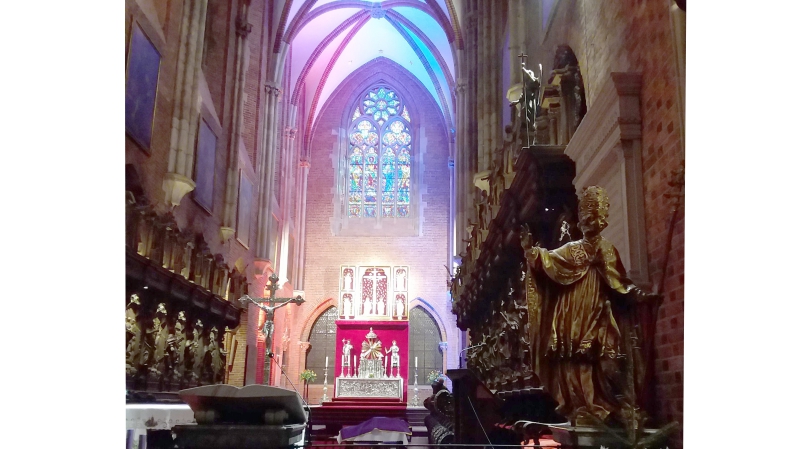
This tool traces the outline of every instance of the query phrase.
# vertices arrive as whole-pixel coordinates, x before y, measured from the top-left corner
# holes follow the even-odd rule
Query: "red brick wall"
[[[238,342],[236,352],[233,356],[233,364],[231,368],[227,383],[230,385],[239,386],[244,386],[245,374],[245,365],[246,347],[248,327],[247,314],[243,312],[240,316],[240,325],[235,333],[235,337]],[[229,352],[229,358],[233,355]]]
[[[224,2],[211,0],[212,6],[208,9],[212,29],[218,32],[209,48],[204,75],[208,83],[213,104],[203,106],[215,112],[222,122],[223,130],[219,133],[215,169],[214,203],[210,213],[194,203],[191,192],[185,196],[180,205],[172,210],[180,229],[190,229],[203,235],[212,253],[220,253],[231,268],[240,257],[248,268],[247,275],[252,276],[254,253],[253,249],[256,233],[256,200],[258,193],[254,188],[254,203],[251,224],[251,249],[246,248],[235,240],[222,244],[219,234],[223,214],[227,157],[227,147],[224,142],[230,132],[223,108],[231,92],[232,79],[225,76],[226,64],[230,64],[234,44],[230,11]],[[156,14],[145,15],[136,1],[128,0],[126,4],[126,43],[130,34],[132,20],[138,20],[162,56],[154,117],[154,125],[149,152],[145,152],[126,136],[125,141],[125,163],[134,165],[140,177],[148,201],[158,206],[162,213],[167,211],[162,184],[168,165],[177,63],[183,1],[153,2],[157,7]],[[245,106],[246,118],[243,129],[243,135],[251,160],[255,160],[258,127],[255,118],[260,92],[258,88],[262,74],[261,30],[263,21],[263,4],[257,2],[251,5],[249,18],[253,31],[249,37],[251,52],[245,92],[248,99]],[[243,385],[247,328],[247,314],[243,314],[237,337],[239,344],[229,382],[234,385]],[[163,41],[159,36],[158,29],[164,36]]]
[[[308,179],[305,269],[304,291],[307,302],[293,312],[292,341],[307,340],[308,335],[303,335],[304,325],[307,329],[322,310],[318,306],[327,299],[337,297],[340,265],[406,265],[410,267],[409,298],[421,297],[437,308],[440,317],[453,321],[447,291],[445,265],[448,259],[447,248],[449,197],[448,138],[442,114],[430,94],[407,72],[399,70],[396,64],[385,61],[372,63],[356,72],[337,89],[321,111],[311,137],[311,165]],[[395,79],[408,94],[404,99],[409,105],[413,123],[422,123],[425,128],[425,152],[422,157],[421,187],[425,189],[421,199],[425,204],[423,211],[422,232],[420,237],[395,237],[377,234],[368,245],[369,238],[359,237],[333,236],[330,221],[334,215],[333,192],[337,181],[332,160],[332,150],[339,145],[339,137],[331,132],[342,127],[343,115],[350,113],[354,96],[360,93],[367,78],[378,78],[382,72]],[[297,352],[293,349],[292,358],[289,363],[291,379],[297,379],[299,364]],[[450,333],[455,338],[455,324],[452,329],[442,329],[443,334]]]
[[[612,71],[640,72],[643,76],[641,99],[643,122],[643,172],[648,252],[651,281],[657,286],[662,276],[662,266],[669,237],[667,233],[672,208],[663,194],[669,190],[670,172],[684,160],[680,131],[681,124],[677,74],[669,12],[672,1],[628,0],[616,2],[578,1],[563,1],[559,5],[549,32],[540,50],[547,74],[557,45],[569,44],[577,56],[584,79],[588,104],[590,108],[601,85]],[[680,210],[674,233],[665,286],[665,299],[659,314],[656,339],[656,417],[659,424],[674,420],[682,422],[683,410],[684,213]],[[672,438],[671,447],[682,447],[680,432]],[[537,45],[530,37],[527,45]]]

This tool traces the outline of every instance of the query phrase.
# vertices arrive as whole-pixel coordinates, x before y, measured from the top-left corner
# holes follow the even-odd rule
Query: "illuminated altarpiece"
[[[409,271],[408,266],[342,266],[340,270],[338,309],[341,317],[336,321],[337,335],[335,366],[335,385],[334,400],[364,398],[395,398],[400,402],[406,402],[406,388],[408,384],[409,354],[408,299]],[[393,341],[397,348],[398,366],[392,369]]]

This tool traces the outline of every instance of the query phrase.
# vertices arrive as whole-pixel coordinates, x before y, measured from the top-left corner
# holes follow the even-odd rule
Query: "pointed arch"
[[[335,322],[339,316],[338,311],[335,305],[331,305],[318,314],[311,325],[309,339],[310,347],[308,351],[305,355],[305,369],[314,371],[318,377],[312,383],[323,383],[322,373],[326,365],[326,356],[335,356],[336,350],[336,326]]]
[[[309,339],[312,325],[320,315],[329,308],[337,306],[336,298],[332,297],[329,297],[318,304],[307,316],[302,327],[299,340],[307,342]]]
[[[410,313],[413,307],[421,307],[432,316],[440,330],[442,337],[442,342],[447,342],[447,328],[445,322],[441,316],[438,312],[432,305],[422,298],[417,297],[409,302],[408,309]]]
[[[410,310],[409,315],[409,364],[409,379],[417,372],[423,383],[427,383],[427,377],[431,371],[443,372],[445,365],[442,349],[440,343],[444,341],[442,328],[432,314],[424,307],[418,305]]]

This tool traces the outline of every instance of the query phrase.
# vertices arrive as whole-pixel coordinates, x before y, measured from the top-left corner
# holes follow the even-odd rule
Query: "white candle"
[[[416,355],[415,360],[415,368],[419,367],[418,366],[418,359]]]
[[[325,367],[327,368],[329,360],[328,356],[326,356],[325,363]]]

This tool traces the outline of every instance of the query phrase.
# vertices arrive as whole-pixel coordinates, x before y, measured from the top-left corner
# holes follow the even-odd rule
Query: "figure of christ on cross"
[[[248,300],[267,313],[262,331],[265,337],[265,347],[268,355],[272,350],[272,338],[274,327],[274,314],[275,310],[293,303],[300,305],[305,301],[300,295],[293,298],[276,298],[275,293],[278,288],[278,283],[279,278],[274,272],[269,278],[270,283],[268,287],[271,295],[267,298],[253,298],[246,294],[238,300],[245,308]]]

